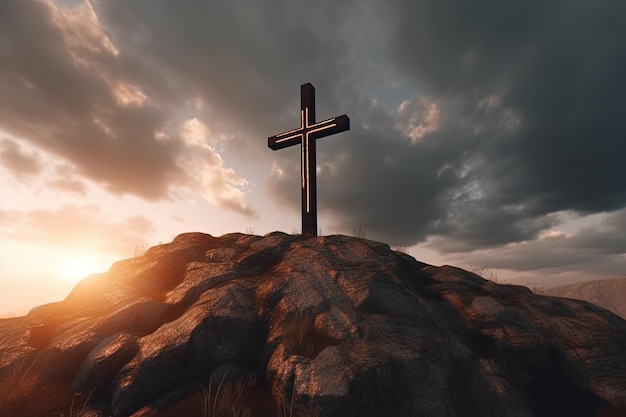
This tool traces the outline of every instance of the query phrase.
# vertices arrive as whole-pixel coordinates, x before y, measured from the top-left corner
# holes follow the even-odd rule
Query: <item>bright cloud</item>
[[[234,169],[227,167],[220,155],[210,143],[215,143],[215,139],[211,137],[212,132],[205,124],[196,118],[192,118],[181,124],[180,135],[186,146],[185,150],[179,155],[178,163],[191,181],[190,188],[197,191],[213,204],[239,212],[249,217],[256,217],[255,211],[247,205],[245,199],[246,193],[251,189],[252,184],[237,174]]]
[[[412,100],[404,100],[399,106],[396,112],[396,117],[397,121],[395,127],[405,135],[410,138],[412,143],[417,143],[427,135],[437,130],[439,126],[441,114],[441,110],[435,101],[422,98],[416,98]]]

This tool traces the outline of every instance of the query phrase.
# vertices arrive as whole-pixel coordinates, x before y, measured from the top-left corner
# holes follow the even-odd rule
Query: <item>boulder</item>
[[[626,321],[611,312],[582,301],[538,295],[524,287],[497,284],[456,267],[427,265],[382,243],[344,236],[304,237],[275,232],[263,237],[239,234],[216,237],[200,233],[182,234],[171,243],[151,248],[142,256],[116,263],[109,272],[90,276],[79,283],[64,301],[35,308],[27,316],[0,320],[0,392],[9,393],[0,399],[0,416],[37,417],[74,414],[97,417],[242,415],[261,416],[500,416],[626,416]]]

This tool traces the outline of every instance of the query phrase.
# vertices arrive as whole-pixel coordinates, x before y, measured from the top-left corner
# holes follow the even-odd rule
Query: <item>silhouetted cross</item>
[[[315,122],[315,89],[310,82],[301,86],[301,127],[296,129],[268,138],[268,145],[273,151],[301,143],[301,176],[302,198],[302,235],[317,236],[316,174],[316,139],[349,130],[351,122],[346,114],[319,122]]]

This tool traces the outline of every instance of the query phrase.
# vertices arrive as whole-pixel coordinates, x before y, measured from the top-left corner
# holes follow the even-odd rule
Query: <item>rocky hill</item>
[[[626,322],[613,313],[586,302],[536,295],[524,287],[495,284],[459,268],[429,266],[377,242],[342,236],[307,238],[274,232],[264,237],[238,234],[215,237],[197,232],[178,236],[173,242],[149,249],[143,256],[115,263],[108,273],[93,275],[81,281],[64,301],[35,308],[27,316],[0,320],[0,415],[4,417],[75,416],[101,417],[186,416],[420,416],[567,417],[590,416],[626,416]]]
[[[550,295],[581,300],[593,303],[617,314],[626,320],[626,278],[618,278],[599,280],[546,289],[547,294]]]

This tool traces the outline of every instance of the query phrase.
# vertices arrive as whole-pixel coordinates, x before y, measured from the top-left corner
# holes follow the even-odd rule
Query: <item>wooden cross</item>
[[[317,236],[316,174],[316,139],[349,130],[351,122],[346,114],[319,122],[315,122],[315,89],[311,83],[301,85],[301,107],[300,128],[276,135],[268,138],[268,147],[273,150],[277,150],[297,144],[301,144],[301,177],[302,199],[302,234],[308,236]]]

